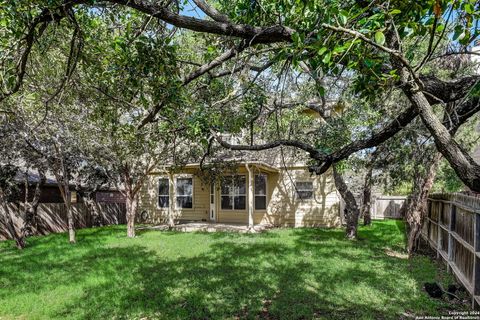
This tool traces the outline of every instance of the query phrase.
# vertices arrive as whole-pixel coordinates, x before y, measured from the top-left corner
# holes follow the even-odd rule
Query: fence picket
[[[119,203],[107,203],[98,205],[99,216],[95,219],[92,219],[92,213],[88,206],[83,203],[72,204],[75,222],[75,227],[79,229],[84,228],[103,225],[122,224],[126,224],[126,209],[125,204]],[[62,203],[43,203],[39,205],[37,212],[36,230],[35,235],[42,235],[59,232],[64,232],[68,230],[67,223],[66,206]],[[18,231],[23,225],[23,213],[22,206],[12,203],[8,206],[14,213],[14,224]],[[12,238],[5,224],[6,219],[4,211],[0,207],[0,240],[10,239]]]
[[[431,194],[428,200],[428,212],[422,228],[422,236],[426,241],[437,253],[437,258],[441,259],[446,263],[448,271],[453,273],[456,277],[465,287],[472,297],[472,306],[477,310],[480,306],[480,218],[480,198],[463,194]],[[448,222],[448,227],[447,229],[445,223]],[[445,241],[445,236],[449,238]],[[444,247],[448,244],[448,248]]]

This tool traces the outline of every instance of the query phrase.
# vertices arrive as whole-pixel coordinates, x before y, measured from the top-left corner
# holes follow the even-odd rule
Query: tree
[[[86,13],[85,19],[91,20],[99,32],[85,41],[82,63],[77,72],[83,81],[78,89],[92,98],[82,102],[87,111],[86,120],[95,130],[88,132],[82,131],[81,145],[94,163],[105,169],[108,178],[125,195],[127,212],[127,237],[135,237],[135,224],[140,190],[150,174],[165,167],[181,163],[185,154],[190,155],[195,149],[191,144],[188,150],[183,151],[181,147],[186,147],[184,133],[186,127],[183,104],[187,102],[182,95],[182,83],[179,79],[180,68],[177,63],[177,46],[167,36],[170,31],[161,23],[147,19],[134,11],[118,9],[113,11],[110,19]],[[152,105],[157,110],[155,122],[148,126],[142,126],[144,119],[149,116]],[[129,26],[121,32],[115,29],[116,24]],[[96,58],[103,55],[102,61]],[[157,37],[163,32],[163,37]],[[173,219],[168,220],[173,225]]]
[[[376,166],[376,162],[381,151],[381,147],[377,147],[375,151],[370,154],[370,158],[367,165],[367,171],[365,175],[363,190],[363,199],[362,204],[361,211],[360,215],[363,216],[364,222],[364,226],[371,225],[371,207],[372,189],[374,182],[373,176],[373,172]]]
[[[0,204],[5,215],[6,220],[5,223],[8,231],[15,241],[16,245],[18,249],[23,249],[25,246],[25,239],[22,234],[18,232],[14,222],[13,214],[10,209],[9,205],[10,199],[15,192],[17,187],[16,183],[15,178],[18,168],[13,165],[9,164],[2,164],[0,167]]]
[[[449,80],[427,73],[426,68],[442,55],[468,54],[468,47],[479,34],[478,22],[479,4],[471,0],[457,2],[452,0],[440,2],[395,1],[374,3],[359,1],[316,1],[294,2],[263,1],[261,6],[249,1],[218,1],[216,9],[203,0],[193,1],[208,16],[204,19],[183,16],[178,2],[154,3],[148,1],[106,0],[100,2],[80,1],[73,2],[47,1],[33,5],[27,2],[9,2],[3,18],[7,36],[2,43],[4,51],[13,54],[2,57],[4,65],[3,79],[7,79],[0,98],[6,99],[21,90],[30,55],[36,51],[35,41],[44,37],[52,22],[66,21],[73,34],[80,34],[84,28],[91,32],[98,26],[89,22],[93,7],[99,12],[98,17],[104,17],[106,10],[114,12],[120,7],[128,9],[133,18],[145,18],[147,27],[152,19],[158,23],[159,28],[150,30],[150,34],[165,35],[166,22],[178,28],[196,31],[208,38],[215,35],[223,41],[211,41],[207,48],[216,55],[201,63],[186,61],[194,65],[193,70],[178,77],[176,90],[169,90],[153,101],[148,101],[149,110],[137,127],[160,121],[165,106],[178,107],[171,103],[181,97],[185,88],[191,88],[195,96],[204,95],[220,83],[214,80],[223,75],[238,75],[237,79],[246,78],[241,87],[231,83],[230,88],[242,88],[240,95],[230,92],[222,98],[209,104],[231,107],[239,96],[244,97],[261,77],[257,75],[268,69],[272,75],[277,70],[283,78],[299,76],[307,87],[314,88],[316,101],[312,107],[322,115],[326,113],[325,92],[330,91],[324,82],[327,77],[335,79],[350,78],[350,86],[359,97],[386,96],[394,92],[402,95],[405,107],[387,110],[383,105],[375,106],[383,118],[360,134],[355,131],[332,149],[313,139],[281,138],[260,144],[238,145],[221,144],[229,149],[258,151],[286,145],[306,151],[312,160],[311,171],[321,175],[332,166],[359,151],[384,144],[419,117],[434,139],[436,147],[450,164],[463,182],[473,190],[480,191],[480,167],[452,137],[448,123],[460,124],[478,112],[478,75],[461,75]],[[457,103],[451,115],[451,121],[443,123],[434,112],[433,106],[445,107],[452,103]],[[262,117],[246,109],[241,112],[253,125]],[[367,109],[351,108],[356,111],[342,115],[347,117],[344,123],[349,123],[347,115],[360,114],[368,116]],[[117,38],[119,47],[128,53],[131,43]],[[231,126],[218,123],[211,129],[222,132]],[[265,63],[259,67],[246,62],[252,57]],[[279,81],[275,91],[282,97],[283,89]],[[80,42],[71,40],[73,53]],[[273,100],[274,110],[283,109],[284,100],[279,107]],[[230,86],[226,85],[215,92],[227,91]],[[122,23],[130,19],[130,15],[123,15]],[[331,96],[340,97],[342,92],[335,92]],[[155,83],[156,89],[162,89],[161,84]],[[274,111],[275,116],[281,118],[281,113]],[[226,69],[214,72],[219,66]],[[308,101],[300,101],[304,105],[309,105]],[[289,103],[298,106],[297,100]]]
[[[0,161],[0,165],[3,169],[2,196],[0,200],[7,218],[7,226],[11,235],[13,236],[19,249],[23,249],[27,245],[26,237],[36,233],[37,227],[37,211],[41,194],[41,189],[45,182],[45,163],[41,160],[36,153],[31,151],[19,135],[14,123],[10,121],[9,117],[5,117],[1,119],[0,128],[0,150],[4,157]],[[21,181],[18,178],[23,176],[24,187],[23,198],[23,215],[19,211],[18,214],[23,223],[18,232],[13,224],[13,220],[11,210],[8,205],[12,198],[19,198],[20,194],[19,186]],[[32,181],[32,171],[29,169],[37,170],[37,180],[34,184]],[[33,195],[30,197],[30,187],[34,185]],[[24,169],[12,164],[24,164]]]
[[[347,239],[352,239],[352,240],[357,238],[357,229],[360,212],[353,194],[349,189],[337,167],[337,165],[334,165],[333,172],[335,184],[345,203],[345,216],[347,225],[346,230],[346,235]]]

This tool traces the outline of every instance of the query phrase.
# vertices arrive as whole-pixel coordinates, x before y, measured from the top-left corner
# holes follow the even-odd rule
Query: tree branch
[[[185,86],[202,75],[208,72],[214,68],[222,64],[226,61],[232,58],[245,49],[247,45],[243,40],[242,43],[228,50],[213,60],[201,66],[183,78],[182,82],[182,86]],[[161,101],[153,107],[144,119],[143,119],[138,127],[139,130],[149,123],[154,121],[155,117],[161,109],[165,106],[165,102]]]
[[[15,68],[15,80],[13,86],[5,91],[2,89],[0,92],[0,102],[17,92],[21,88],[26,71],[26,66],[34,43],[36,39],[36,36],[41,36],[45,30],[49,22],[58,21],[65,17],[67,9],[72,5],[66,4],[60,9],[60,13],[54,13],[47,9],[43,10],[33,21],[28,27],[28,31],[24,38],[25,46],[18,63]],[[38,35],[37,34],[37,27],[38,31]]]
[[[160,19],[177,27],[187,29],[198,32],[237,37],[251,41],[251,44],[258,43],[292,42],[291,37],[295,30],[279,25],[275,25],[267,27],[256,27],[248,25],[238,24],[227,22],[211,21],[180,15],[169,11],[166,7],[150,2],[139,0],[104,0],[107,2],[119,4],[132,8]]]
[[[460,179],[470,188],[475,191],[480,192],[480,165],[476,163],[473,159],[453,138],[449,131],[436,116],[430,104],[423,93],[415,86],[403,87],[404,92],[418,112],[425,126],[433,136],[436,147],[440,151],[450,164]]]
[[[243,51],[248,46],[243,40],[242,43],[233,47],[211,61],[203,65],[189,74],[184,78],[182,82],[182,86],[186,86],[192,81],[216,67],[222,64],[235,56],[239,53]]]
[[[229,21],[228,17],[225,15],[221,13],[213,7],[206,3],[205,1],[201,0],[193,0],[193,1],[201,10],[215,21],[228,23]]]
[[[298,148],[303,150],[309,153],[312,158],[318,160],[322,160],[326,158],[326,154],[317,149],[310,145],[296,140],[279,140],[272,142],[267,143],[260,145],[233,145],[223,140],[217,133],[212,130],[211,132],[217,142],[223,147],[232,150],[236,150],[259,151],[266,150],[274,148],[281,146],[289,146]]]

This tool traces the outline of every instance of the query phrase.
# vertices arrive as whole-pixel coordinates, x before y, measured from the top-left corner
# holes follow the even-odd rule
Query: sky
[[[183,15],[192,17],[202,19],[206,16],[205,15],[193,2],[189,0],[187,4],[185,6],[181,11],[180,13]]]

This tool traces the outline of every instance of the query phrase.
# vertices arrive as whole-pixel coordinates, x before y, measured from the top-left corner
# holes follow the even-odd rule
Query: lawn
[[[30,239],[28,249],[17,251],[11,242],[0,243],[0,319],[238,319],[312,319],[398,319],[402,314],[433,315],[449,307],[445,301],[430,299],[422,289],[424,281],[439,281],[448,285],[452,280],[429,257],[418,256],[410,263],[404,256],[404,227],[400,221],[381,221],[360,230],[360,240],[353,242],[344,239],[342,229],[279,229],[260,234],[206,233],[189,233],[142,231],[136,239],[126,239],[124,226],[78,230],[78,244],[69,245],[65,233]]]

